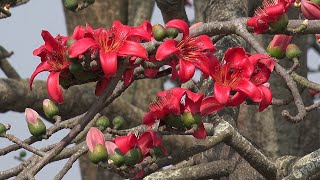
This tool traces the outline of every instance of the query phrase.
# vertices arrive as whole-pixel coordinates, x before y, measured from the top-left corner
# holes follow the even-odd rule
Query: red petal
[[[82,38],[71,45],[68,51],[69,52],[69,56],[72,58],[73,58],[77,57],[85,52],[90,48],[94,46],[98,46],[98,43],[94,40],[90,38]]]
[[[153,142],[152,135],[148,132],[143,133],[141,136],[140,135],[137,141],[137,146],[139,146],[142,152],[143,156],[147,154],[149,151],[152,146],[153,148]]]
[[[238,106],[244,102],[247,98],[247,95],[241,92],[237,92],[236,94],[231,97],[229,103],[226,105],[231,106]]]
[[[238,90],[246,94],[251,99],[255,102],[260,102],[261,100],[261,94],[258,88],[253,83],[248,80],[243,79],[243,80],[240,81],[238,85],[235,89],[236,90]]]
[[[198,129],[196,130],[198,131],[196,131],[192,134],[195,138],[200,139],[205,139],[207,135],[206,131],[204,127],[204,125],[205,124],[201,123]]]
[[[205,35],[201,35],[197,37],[194,37],[197,39],[196,43],[197,41],[196,45],[200,48],[202,49],[200,50],[205,50],[216,51],[216,50],[210,38],[208,37],[210,36]]]
[[[106,53],[101,50],[100,49],[99,55],[100,53],[100,60],[101,66],[103,70],[105,75],[107,78],[111,77],[115,75],[117,70],[117,54],[116,52]]]
[[[316,19],[320,19],[320,6],[319,6],[316,4],[310,1],[304,0],[302,0],[301,3],[301,9],[304,16],[306,18],[311,20]]]
[[[185,83],[186,82],[192,78],[195,72],[195,66],[191,63],[182,59],[179,60],[180,64],[179,77],[181,83]]]
[[[53,100],[60,104],[63,103],[64,99],[63,96],[59,83],[59,79],[60,71],[56,72],[50,72],[50,73],[47,80],[47,85],[48,93]]]
[[[244,48],[240,47],[234,47],[236,48],[231,48],[226,51],[224,57],[224,59],[226,62],[232,64],[229,66],[233,67],[237,67],[243,60],[246,56],[246,52],[245,52]]]
[[[118,50],[118,54],[121,56],[132,56],[139,57],[145,59],[147,59],[147,54],[146,50],[143,46],[139,45],[141,44],[136,42],[130,41],[125,41],[122,47]]]
[[[95,91],[95,95],[98,96],[102,95],[102,94],[106,88],[108,84],[110,79],[108,78],[103,78],[103,79],[97,82]]]
[[[189,28],[188,24],[184,21],[179,19],[176,19],[172,20],[167,23],[166,22],[166,27],[169,28],[176,28],[182,31],[183,35],[183,37],[185,37],[189,35]]]
[[[93,151],[96,146],[96,145],[101,144],[101,145],[105,145],[105,141],[103,133],[98,129],[94,127],[91,127],[87,134],[86,138],[86,142],[88,147],[91,152]]]
[[[230,94],[231,87],[229,85],[223,86],[216,82],[214,85],[214,95],[217,101],[221,104],[226,104],[228,102]]]
[[[125,86],[128,86],[132,83],[134,75],[134,68],[129,68],[131,69],[126,70],[123,75],[124,83]]]
[[[46,61],[44,61],[40,63],[37,67],[33,73],[30,78],[30,90],[32,90],[32,85],[35,77],[40,73],[44,71],[49,71],[51,69],[51,65]]]
[[[262,95],[262,99],[259,106],[259,110],[260,112],[262,111],[270,105],[272,101],[272,94],[269,88],[265,87],[264,85],[260,85],[259,87],[258,85],[259,90],[260,90]]]
[[[285,7],[283,3],[277,3],[276,5],[267,7],[266,6],[265,11],[268,16],[272,16],[277,17],[280,15],[285,13]]]
[[[114,141],[115,143],[116,144],[123,154],[125,154],[137,144],[137,139],[135,135],[134,134],[130,134],[126,136],[120,136],[116,137]]]
[[[146,113],[143,117],[142,123],[148,126],[152,126],[155,122],[157,119],[154,115],[154,112],[148,112],[150,113]]]
[[[71,37],[77,40],[78,40],[84,37],[85,31],[86,31],[84,27],[79,25],[80,26],[76,26]]]
[[[109,155],[113,155],[115,153],[115,149],[118,148],[116,144],[110,141],[106,141],[105,144],[105,146]]]
[[[135,27],[132,28],[130,32],[130,34],[129,36],[139,37],[138,38],[140,41],[142,40],[149,41],[151,40],[151,38],[152,27],[149,21],[144,21],[142,25]]]
[[[189,90],[187,90],[186,93],[187,95],[185,101],[185,108],[190,112],[194,114],[195,113],[200,112],[200,108],[203,97],[203,94],[200,94],[194,93]]]
[[[204,116],[220,110],[225,106],[221,104],[216,100],[217,99],[213,96],[209,96],[205,98],[204,98],[201,104],[200,110],[201,112],[201,116]]]
[[[164,42],[158,47],[156,54],[156,56],[155,56],[157,60],[162,60],[169,56],[170,55],[171,55],[179,51],[180,50],[176,47],[178,44],[178,42],[174,40],[168,40]]]
[[[61,46],[55,38],[53,38],[53,36],[47,31],[43,30],[41,34],[43,38],[43,39],[45,42],[46,49],[51,52],[54,50],[52,49],[58,49],[59,47],[60,46]]]

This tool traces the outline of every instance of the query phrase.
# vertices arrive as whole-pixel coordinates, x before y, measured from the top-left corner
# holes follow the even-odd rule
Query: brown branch
[[[26,143],[25,143],[19,139],[14,136],[15,135],[10,134],[6,134],[6,136],[5,137],[12,142],[25,149],[33,153],[42,157],[46,154],[45,153],[33,147]]]
[[[10,57],[13,53],[14,52],[9,52],[1,46],[0,47],[0,67],[1,69],[5,74],[8,78],[17,79],[21,79],[20,75],[17,73],[15,69],[14,69],[6,58]]]

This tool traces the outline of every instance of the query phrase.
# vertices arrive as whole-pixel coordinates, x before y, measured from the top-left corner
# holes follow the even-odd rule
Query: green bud
[[[302,52],[299,48],[299,47],[294,44],[290,44],[287,46],[286,53],[286,57],[289,59],[298,58],[299,60],[300,56],[301,58]]]
[[[107,149],[106,149],[104,145],[99,144],[94,148],[93,152],[89,151],[88,154],[89,152],[89,159],[90,159],[92,163],[97,164],[100,162],[107,161],[108,157]]]
[[[19,153],[20,158],[22,158],[26,157],[26,153],[27,154],[25,150],[21,150]]]
[[[6,133],[7,129],[5,125],[1,123],[0,124],[0,135],[4,135]]]
[[[125,164],[128,166],[132,166],[137,164],[142,158],[142,154],[140,148],[134,148],[130,150],[125,154],[124,159],[125,157]]]
[[[69,53],[67,49],[66,54],[66,56],[67,60],[68,60],[73,63],[78,63],[79,61],[79,59],[77,58],[71,58],[69,57]]]
[[[169,38],[173,39],[177,37],[179,32],[176,28],[166,28],[166,33]]]
[[[77,41],[77,40],[71,37],[67,40],[66,45],[68,48],[73,44],[73,43]]]
[[[85,2],[87,2],[88,4],[92,4],[96,1],[94,0],[85,0]]]
[[[285,57],[285,51],[282,50],[281,47],[277,46],[273,47],[268,46],[267,51],[268,54],[272,57],[279,59],[281,59]]]
[[[280,32],[284,31],[287,27],[289,19],[288,18],[287,14],[282,14],[284,15],[281,15],[277,21],[271,22],[267,24],[271,27],[272,31],[276,32]]]
[[[123,164],[125,160],[125,156],[124,155],[120,150],[120,149],[116,148],[115,151],[116,152],[112,155],[109,155],[109,159],[112,160],[115,165],[119,167]]]
[[[43,102],[43,110],[46,116],[46,117],[51,118],[54,116],[58,115],[59,113],[59,109],[57,105],[52,101],[48,99],[45,99]]]
[[[96,122],[96,126],[102,131],[103,131],[110,125],[110,121],[108,117],[104,116],[101,116],[101,118],[100,116]]]
[[[31,123],[27,123],[28,125],[29,132],[34,136],[38,136],[45,135],[46,133],[46,127],[42,120],[38,118],[37,118],[36,122],[32,124]]]
[[[82,72],[83,70],[83,68],[81,64],[77,63],[73,63],[69,65],[69,71],[73,74],[78,74]]]
[[[65,8],[72,11],[75,11],[78,6],[78,0],[64,0],[63,3]]]
[[[174,127],[180,130],[184,130],[185,128],[185,127],[181,119],[181,116],[180,115],[176,115],[170,114],[168,115],[164,118],[165,124],[171,127]]]
[[[193,115],[191,112],[185,112],[181,115],[181,119],[183,123],[185,126],[186,127],[189,129],[190,128],[195,124],[196,125],[198,125],[201,121],[200,113],[197,113]]]
[[[309,0],[312,2],[319,6],[320,6],[320,0]]]
[[[122,127],[124,125],[125,121],[122,116],[117,116],[113,119],[112,123],[114,127],[114,129],[118,129]]]
[[[155,40],[160,41],[164,40],[167,36],[167,33],[165,28],[160,24],[157,24],[153,25],[152,29],[153,35],[155,39]]]

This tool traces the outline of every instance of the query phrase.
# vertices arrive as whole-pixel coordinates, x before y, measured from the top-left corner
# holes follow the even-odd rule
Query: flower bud
[[[193,125],[197,125],[201,122],[201,118],[199,113],[193,115],[191,112],[185,112],[181,115],[181,119],[183,123],[186,126],[184,127],[191,128],[192,128]]]
[[[171,127],[174,127],[180,130],[186,129],[185,128],[185,127],[181,119],[181,116],[180,115],[176,115],[170,114],[168,115],[164,118],[165,124]]]
[[[34,136],[40,136],[45,134],[46,132],[46,127],[42,120],[39,118],[39,114],[34,110],[30,108],[26,108],[25,111],[25,115],[28,126],[29,132]]]
[[[121,149],[116,148],[113,154],[109,154],[109,159],[112,160],[112,161],[115,165],[119,167],[123,164],[125,160],[125,156],[124,155],[120,150]]]
[[[63,3],[65,8],[72,11],[75,11],[78,6],[78,0],[64,0]]]
[[[26,157],[26,153],[27,154],[25,150],[21,150],[19,153],[19,157],[22,158]]]
[[[288,18],[287,14],[282,14],[277,21],[271,22],[267,24],[271,27],[272,30],[276,32],[280,32],[284,31],[287,27],[289,21]]]
[[[43,102],[43,110],[46,116],[46,117],[51,118],[54,116],[58,115],[59,113],[59,109],[55,103],[49,99],[45,99]]]
[[[168,37],[169,38],[173,39],[177,37],[179,32],[176,28],[166,28],[166,33]]]
[[[83,70],[83,68],[81,64],[77,63],[73,63],[69,65],[69,70],[72,74],[76,75],[81,73]]]
[[[4,124],[0,123],[0,135],[5,135],[5,134],[7,130],[6,126]]]
[[[130,150],[126,153],[124,157],[125,159],[125,164],[128,166],[132,166],[138,163],[142,159],[142,155],[141,151],[139,147],[135,148],[134,148]]]
[[[79,59],[77,58],[70,58],[69,53],[70,52],[66,51],[66,56],[67,60],[71,61],[69,62],[78,63],[79,61]]]
[[[96,122],[96,126],[102,131],[103,131],[110,125],[110,121],[108,117],[104,116],[101,116],[101,118],[100,116]]]
[[[285,52],[288,45],[291,41],[292,40],[292,36],[282,35],[275,35],[274,37],[268,46],[267,49],[268,54],[272,57],[274,57],[278,59],[281,59],[285,57]]]
[[[76,42],[76,39],[75,39],[71,37],[67,40],[66,45],[68,48],[75,42]]]
[[[114,129],[118,129],[122,127],[124,125],[125,121],[123,118],[124,117],[118,116],[117,116],[113,119],[112,123],[114,127]]]
[[[320,6],[320,0],[309,0],[312,2],[319,6]]]
[[[100,162],[107,161],[108,157],[107,149],[106,149],[104,145],[100,144],[97,144],[94,148],[92,152],[89,149],[89,159],[90,159],[92,163],[97,164]]]
[[[287,47],[286,52],[286,56],[288,59],[299,58],[301,57],[302,53],[302,52],[297,45],[293,44],[289,44]]]
[[[152,31],[153,35],[155,39],[155,40],[160,41],[164,40],[167,36],[166,29],[160,24],[155,24],[154,26],[153,24]]]

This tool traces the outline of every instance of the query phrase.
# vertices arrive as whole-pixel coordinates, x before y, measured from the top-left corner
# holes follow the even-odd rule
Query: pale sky
[[[14,51],[15,54],[9,59],[10,63],[14,66],[23,78],[29,78],[35,68],[39,64],[40,59],[32,55],[33,50],[43,44],[43,41],[41,35],[41,30],[47,30],[54,36],[58,34],[66,35],[66,30],[64,17],[62,11],[62,6],[61,1],[45,0],[31,0],[28,4],[15,8],[11,9],[12,15],[10,18],[0,20],[0,32],[2,35],[0,44],[9,51]],[[9,133],[13,134],[22,139],[24,139],[30,136],[26,124],[23,113],[8,112],[0,115],[0,122],[5,124],[9,123],[13,126]],[[61,170],[66,161],[60,161],[47,166],[39,172],[36,178],[39,179],[53,179],[57,172]],[[5,156],[0,156],[0,172],[11,167],[18,165],[20,162],[12,158],[20,153],[17,151]],[[70,180],[68,179],[76,180],[81,179],[80,175],[78,161],[67,174],[63,179]],[[310,51],[308,54],[310,59],[309,66],[316,67],[320,64],[319,57],[315,53]],[[153,15],[152,23],[163,23],[159,10],[156,8]],[[50,143],[57,142],[67,133],[67,131],[63,131],[58,134],[50,138],[49,143]],[[4,139],[0,139],[0,149],[11,143]],[[319,73],[311,75],[310,80],[319,81]],[[35,79],[47,79],[47,73],[42,73]],[[45,141],[40,143],[36,143],[37,148],[45,146],[48,142]],[[190,8],[187,8],[188,16],[192,19],[194,16]],[[0,71],[0,77],[5,78],[4,74]]]

